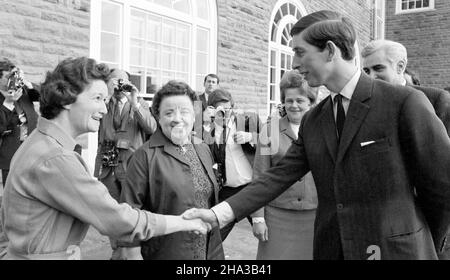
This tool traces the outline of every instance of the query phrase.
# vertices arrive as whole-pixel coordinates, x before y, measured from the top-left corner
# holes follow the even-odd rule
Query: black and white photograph
[[[296,260],[450,260],[450,0],[0,0],[0,260],[171,260],[160,267],[167,276],[212,278],[257,276],[268,280],[281,272],[284,260],[294,270]]]

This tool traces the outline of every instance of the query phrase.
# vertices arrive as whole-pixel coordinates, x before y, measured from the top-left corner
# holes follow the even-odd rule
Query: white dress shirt
[[[232,136],[236,133],[236,125],[233,117],[228,123],[226,131],[226,156],[225,160],[226,180],[226,187],[238,187],[250,183],[252,179],[253,172],[252,167],[244,153],[241,144],[236,144]],[[217,144],[222,142],[223,127],[216,125],[215,130],[215,139]]]

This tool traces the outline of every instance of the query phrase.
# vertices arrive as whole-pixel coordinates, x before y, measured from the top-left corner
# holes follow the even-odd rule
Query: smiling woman
[[[118,240],[131,242],[137,240],[145,240],[156,236],[184,230],[200,232],[206,234],[207,226],[199,220],[193,222],[185,220],[178,216],[165,216],[131,208],[128,204],[119,204],[112,198],[104,185],[91,175],[85,162],[78,153],[78,146],[74,139],[82,133],[98,131],[100,121],[106,110],[104,101],[107,95],[106,79],[109,73],[108,67],[102,64],[98,64],[92,59],[83,57],[61,61],[54,71],[48,73],[45,81],[41,87],[40,107],[42,116],[39,120],[37,128],[24,142],[13,158],[10,173],[7,180],[2,205],[2,225],[9,242],[6,259],[76,259],[81,257],[78,248],[91,224],[102,234]]]

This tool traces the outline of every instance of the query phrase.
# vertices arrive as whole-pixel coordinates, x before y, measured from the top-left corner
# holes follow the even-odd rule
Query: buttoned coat
[[[338,145],[331,98],[327,98],[306,114],[303,118],[298,137],[278,164],[248,186],[238,195],[227,199],[238,221],[276,197],[311,169],[316,184],[319,202],[315,224],[314,259],[367,259],[371,258],[392,259],[435,259],[443,244],[433,243],[432,232],[448,226],[450,214],[450,141],[443,124],[437,117],[426,96],[412,88],[391,85],[383,81],[373,80],[362,73],[351,100],[344,125],[342,137]],[[426,219],[431,213],[434,217],[432,221]]]
[[[137,208],[151,211],[155,213],[169,215],[180,215],[185,211],[195,206],[195,195],[189,163],[180,155],[175,146],[162,132],[159,127],[157,130],[143,146],[135,152],[131,160],[127,174],[127,182],[126,187],[122,189],[120,202],[125,202]],[[153,238],[140,244],[144,259],[162,260],[179,259],[193,259],[193,253],[190,249],[193,232],[178,232],[167,235]],[[212,206],[218,203],[218,185],[212,168],[213,164],[212,156],[207,145],[199,141],[195,141],[194,147],[208,177],[213,185],[213,196],[209,204]],[[210,232],[208,238],[209,242],[207,246],[207,259],[224,259],[222,244],[219,231],[217,227]],[[119,244],[123,246],[140,245],[138,244]]]

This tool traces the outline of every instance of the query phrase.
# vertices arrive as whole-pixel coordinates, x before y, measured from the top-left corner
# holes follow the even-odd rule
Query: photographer
[[[134,151],[138,149],[144,142],[145,138],[145,134],[151,134],[156,130],[157,124],[150,112],[148,104],[142,99],[138,98],[138,89],[129,82],[129,76],[127,72],[119,69],[112,69],[108,78],[107,86],[109,95],[107,99],[108,103],[107,106],[108,112],[101,121],[99,132],[99,142],[94,174],[100,181],[106,185],[112,197],[118,200],[120,196],[120,192],[126,175],[127,164]]]
[[[260,132],[261,123],[257,114],[249,112],[242,114],[237,112],[234,108],[234,102],[230,93],[223,89],[216,89],[210,95],[208,101],[208,106],[203,114],[204,120],[211,120],[210,125],[204,125],[204,140],[209,146],[217,166],[217,171],[220,185],[219,198],[220,202],[237,193],[251,182],[253,173],[252,168],[254,160],[258,133]],[[221,229],[221,235],[223,242],[234,227],[234,222]]]
[[[38,116],[34,109],[33,101],[38,101],[39,97],[39,92],[34,88],[32,84],[24,79],[22,70],[16,67],[11,61],[3,57],[0,61],[0,92],[2,93],[0,96],[0,168],[2,171],[2,176],[3,186],[5,186],[11,160],[14,154],[24,140],[36,127],[37,120]]]

